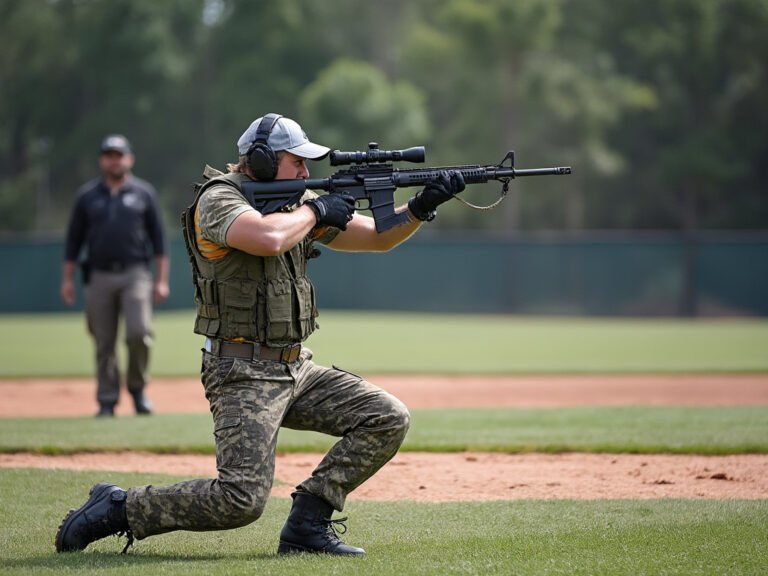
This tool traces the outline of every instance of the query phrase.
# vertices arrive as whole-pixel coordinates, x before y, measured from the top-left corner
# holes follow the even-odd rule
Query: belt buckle
[[[298,358],[300,354],[301,349],[301,345],[297,344],[292,346],[283,348],[281,352],[281,361],[285,363],[290,363],[295,362]]]

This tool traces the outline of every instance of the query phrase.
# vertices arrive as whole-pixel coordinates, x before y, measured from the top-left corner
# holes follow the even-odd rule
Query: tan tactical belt
[[[240,358],[251,360],[266,360],[285,363],[291,363],[299,359],[302,347],[299,343],[283,347],[270,347],[262,344],[250,342],[238,342],[223,340],[209,339],[211,353],[218,356]],[[206,342],[206,350],[208,347],[208,342]]]

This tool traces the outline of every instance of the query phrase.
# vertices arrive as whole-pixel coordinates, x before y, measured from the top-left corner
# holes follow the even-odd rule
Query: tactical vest
[[[197,246],[194,221],[196,208],[201,197],[212,185],[221,184],[231,186],[241,193],[240,184],[245,177],[237,172],[211,178],[199,187],[192,205],[182,213],[183,235],[192,266],[196,308],[194,332],[213,338],[232,340],[240,338],[273,346],[291,344],[303,341],[316,329],[317,310],[313,285],[306,275],[307,259],[312,249],[312,242],[308,237],[283,254],[273,257],[258,257],[233,248],[220,260],[208,260],[202,256]]]

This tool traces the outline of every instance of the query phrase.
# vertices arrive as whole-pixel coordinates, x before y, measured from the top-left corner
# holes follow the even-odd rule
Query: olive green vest
[[[240,338],[269,345],[285,345],[304,341],[316,328],[317,310],[313,286],[306,274],[307,258],[312,248],[312,241],[307,237],[290,250],[276,257],[258,257],[233,248],[220,260],[208,260],[201,255],[196,242],[194,221],[195,211],[202,194],[216,183],[229,185],[241,192],[240,184],[246,176],[236,173],[223,175],[215,171],[217,175],[200,186],[192,204],[182,215],[183,234],[192,265],[197,315],[194,328],[195,332],[210,337],[230,340]],[[212,175],[212,169],[207,168],[205,175]]]

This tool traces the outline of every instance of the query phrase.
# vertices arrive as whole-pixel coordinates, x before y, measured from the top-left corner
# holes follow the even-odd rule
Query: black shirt
[[[90,181],[81,188],[73,208],[66,239],[65,260],[76,261],[85,242],[88,253],[87,261],[92,269],[113,270],[136,263],[147,263],[150,258],[149,245],[151,244],[153,255],[158,256],[166,253],[163,229],[152,185],[132,175],[114,196],[101,179]]]

